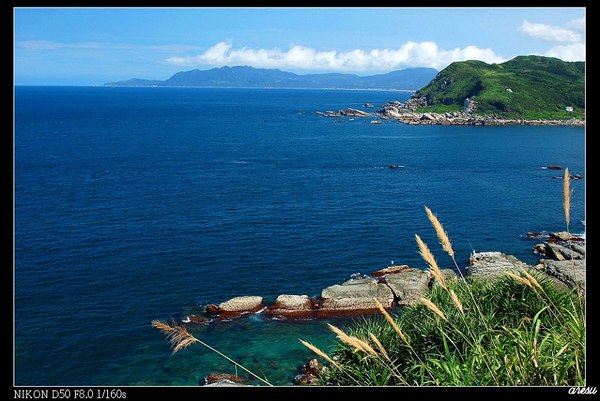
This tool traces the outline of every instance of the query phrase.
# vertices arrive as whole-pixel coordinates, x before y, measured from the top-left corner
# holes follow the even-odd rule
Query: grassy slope
[[[469,285],[459,280],[448,284],[461,301],[464,309],[463,315],[451,300],[449,292],[438,286],[428,295],[444,314],[447,320],[441,319],[423,305],[408,307],[397,318],[397,323],[411,345],[406,344],[388,322],[381,318],[366,319],[357,323],[347,333],[371,343],[373,348],[378,349],[370,334],[379,340],[387,354],[377,351],[374,355],[354,350],[352,346],[339,342],[333,354],[340,368],[331,366],[321,378],[323,385],[452,385],[456,386],[507,385],[583,385],[585,360],[585,321],[583,300],[574,292],[556,289],[547,281],[539,279],[543,291],[534,286],[528,287],[506,276],[495,282],[476,281]]]
[[[466,98],[472,98],[479,103],[478,114],[492,114],[506,118],[545,119],[553,119],[584,118],[585,104],[584,62],[565,62],[555,58],[536,56],[520,56],[501,64],[489,64],[479,61],[454,62],[442,71],[427,85],[419,90],[415,96],[427,96],[429,106],[421,109],[423,111],[435,111],[439,112],[460,110]],[[565,106],[574,106],[574,112],[565,112]],[[506,91],[509,87],[513,92]]]

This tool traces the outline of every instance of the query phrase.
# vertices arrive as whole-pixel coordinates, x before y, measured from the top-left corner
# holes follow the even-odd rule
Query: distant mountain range
[[[438,71],[430,68],[412,68],[394,71],[388,73],[368,76],[361,76],[354,74],[332,73],[301,75],[276,69],[261,69],[245,66],[215,68],[208,70],[194,70],[178,72],[165,81],[138,79],[106,83],[105,86],[148,87],[160,86],[171,87],[245,87],[270,88],[361,89],[380,89],[417,90],[431,81],[436,75]]]

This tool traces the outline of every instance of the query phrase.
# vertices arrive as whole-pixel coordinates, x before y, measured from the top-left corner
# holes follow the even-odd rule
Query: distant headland
[[[135,78],[129,80],[105,83],[104,86],[132,87],[209,87],[232,88],[298,88],[321,89],[369,89],[414,91],[424,86],[434,78],[438,71],[431,68],[411,68],[393,71],[388,73],[366,76],[351,74],[337,73],[307,74],[301,75],[276,69],[263,69],[244,66],[235,66],[201,70],[197,69],[179,72],[164,81],[140,79]]]

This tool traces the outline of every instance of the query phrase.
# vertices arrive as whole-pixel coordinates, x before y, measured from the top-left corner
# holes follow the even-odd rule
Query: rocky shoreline
[[[508,119],[495,116],[476,114],[472,112],[476,109],[467,101],[463,111],[447,112],[448,113],[421,112],[417,111],[418,107],[427,105],[417,99],[411,99],[404,102],[395,101],[384,104],[380,109],[373,113],[368,113],[361,110],[349,108],[334,111],[316,112],[317,115],[328,117],[378,117],[383,120],[396,120],[402,123],[410,125],[459,125],[492,126],[524,125],[531,126],[570,126],[585,127],[585,120],[574,118],[566,120],[558,120],[552,119],[548,120],[540,119],[533,120],[519,119]]]
[[[323,289],[320,296],[311,298],[307,295],[295,295],[281,294],[271,305],[265,306],[262,296],[241,296],[232,298],[217,305],[211,304],[204,306],[202,314],[185,316],[181,321],[186,324],[208,324],[212,322],[226,321],[257,313],[279,320],[310,319],[337,317],[349,317],[380,313],[374,300],[378,300],[387,310],[415,304],[428,289],[437,284],[430,272],[404,265],[392,265],[372,272],[368,275],[357,274],[349,280]],[[492,280],[505,276],[507,272],[518,273],[522,270],[545,273],[547,279],[555,286],[566,289],[575,289],[585,296],[585,238],[565,232],[556,233],[527,233],[526,239],[544,239],[532,247],[533,252],[541,256],[536,265],[529,265],[510,255],[498,251],[484,252],[473,252],[470,256],[468,265],[463,270],[465,276],[487,280]],[[248,377],[227,373],[214,373],[204,377],[202,384],[210,387],[252,386]],[[315,358],[299,367],[299,373],[293,378],[296,385],[314,385],[318,383],[318,378],[324,369]],[[459,278],[457,271],[448,268],[440,270],[447,281]]]
[[[340,284],[336,284],[323,289],[319,296],[310,298],[308,295],[286,294],[279,295],[272,305],[265,305],[263,296],[238,296],[218,304],[209,304],[203,307],[201,314],[184,316],[182,322],[188,324],[205,324],[215,321],[226,321],[249,314],[258,313],[277,319],[313,319],[337,317],[348,317],[379,313],[375,300],[379,301],[386,309],[411,305],[417,302],[427,289],[435,285],[435,278],[427,271],[405,265],[392,265],[372,272],[368,275],[358,275]],[[558,286],[566,288],[577,288],[580,292],[585,293],[585,238],[562,232],[548,234],[528,233],[527,238],[543,238],[544,241],[533,246],[533,251],[541,257],[535,266],[531,266],[510,255],[499,252],[473,252],[470,256],[469,265],[463,270],[465,275],[475,278],[487,279],[500,277],[508,271],[518,271],[522,269],[543,272]],[[441,269],[446,279],[458,278],[457,272],[452,269]]]

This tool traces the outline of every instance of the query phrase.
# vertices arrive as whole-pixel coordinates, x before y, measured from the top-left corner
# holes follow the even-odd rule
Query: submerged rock
[[[548,235],[550,234],[535,232],[528,232],[526,235],[527,237],[532,238],[542,238],[550,236]]]
[[[299,374],[294,377],[294,384],[304,386],[317,385],[319,384],[319,380],[318,376],[316,376],[309,374]]]
[[[318,360],[313,358],[314,359],[309,360],[306,364],[302,365],[300,369],[300,373],[305,374],[309,374],[314,376],[318,376],[320,373],[321,368],[320,364]]]
[[[224,381],[219,381],[209,384],[204,385],[203,387],[254,387],[254,386],[247,384],[236,383],[226,380],[222,380]]]
[[[189,315],[181,321],[185,323],[200,324],[204,324],[209,322],[210,320],[207,318],[203,316],[195,315]]]
[[[223,373],[213,373],[215,374],[210,374],[204,377],[204,385],[209,385],[218,386],[218,384],[225,385],[225,386],[230,385],[240,385],[240,384],[248,381],[249,380],[245,377],[233,374]]]
[[[294,377],[294,383],[298,385],[317,385],[319,381],[319,377],[321,372],[321,366],[317,359],[312,359],[306,363],[300,366],[298,370],[299,370],[300,374]]]
[[[220,312],[219,307],[216,305],[212,304],[208,304],[205,309],[205,310],[208,315],[213,315],[211,316],[218,315]]]

